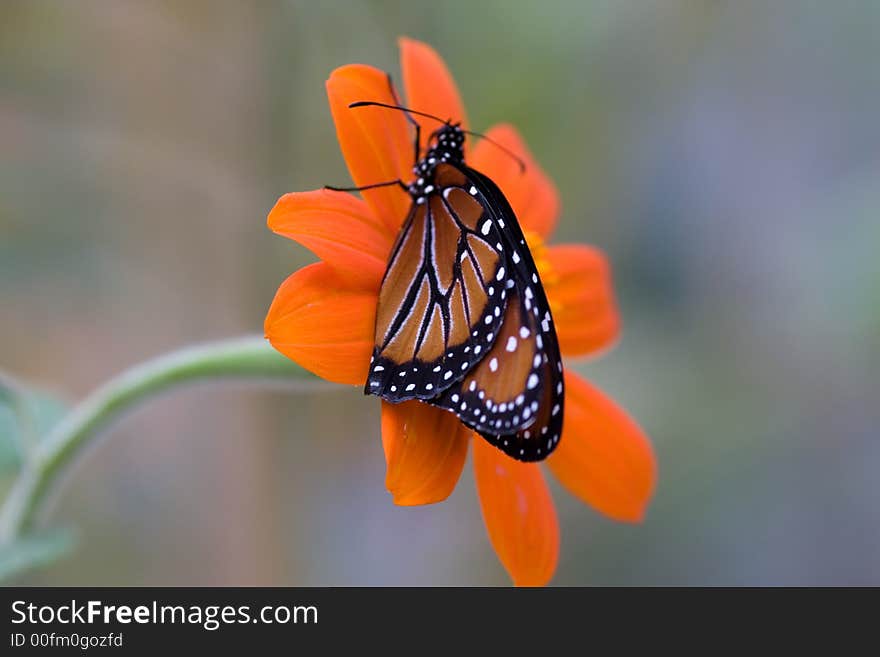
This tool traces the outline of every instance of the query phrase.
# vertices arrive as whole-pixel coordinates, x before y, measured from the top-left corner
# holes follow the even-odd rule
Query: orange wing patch
[[[406,223],[397,244],[392,251],[392,255],[381,287],[377,311],[375,341],[377,345],[383,345],[387,340],[389,330],[416,278],[422,263],[424,249],[426,226],[426,213],[424,205],[416,206],[410,221]]]
[[[446,346],[444,324],[442,317],[442,312],[439,305],[435,303],[432,310],[431,318],[423,338],[417,354],[418,361],[429,362],[439,359],[443,355]]]
[[[403,322],[396,331],[391,339],[380,351],[380,356],[397,364],[409,362],[414,358],[421,332],[421,328],[426,321],[426,312],[431,296],[430,286],[427,277],[423,277],[414,303],[411,312],[406,315]]]
[[[489,284],[496,272],[499,259],[499,253],[495,250],[486,242],[480,238],[473,235],[468,235],[467,240],[471,253],[475,257],[484,281]]]
[[[440,197],[435,196],[430,199],[430,211],[433,228],[431,239],[433,266],[436,272],[439,289],[444,294],[453,284],[454,270],[460,237],[460,232],[455,220],[448,212]]]
[[[450,165],[441,163],[435,168],[435,186],[442,188],[452,188],[463,187],[467,185],[467,180],[464,174],[458,169]]]
[[[488,291],[477,272],[469,256],[466,255],[461,261],[462,280],[466,291],[468,315],[472,318],[481,316],[486,308],[488,301]]]
[[[449,332],[449,345],[458,345],[463,343],[468,339],[470,332],[470,324],[468,320],[468,311],[465,305],[462,289],[462,285],[461,281],[457,281],[454,287],[450,298],[449,313],[451,326]]]
[[[483,208],[477,200],[462,188],[451,188],[446,191],[444,195],[446,203],[451,210],[467,228],[473,231],[478,230],[480,220],[483,218],[484,212]]]

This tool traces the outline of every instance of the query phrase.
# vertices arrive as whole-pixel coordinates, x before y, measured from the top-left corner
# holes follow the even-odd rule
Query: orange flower
[[[392,246],[407,212],[411,198],[396,186],[362,191],[363,200],[346,193],[324,190],[283,195],[269,214],[268,227],[310,249],[322,261],[300,269],[282,283],[265,319],[265,334],[275,348],[315,374],[341,384],[364,386],[372,353],[378,292]],[[544,585],[551,579],[558,559],[559,531],[555,509],[539,463],[517,462],[465,428],[452,413],[415,400],[395,405],[382,403],[382,440],[387,466],[386,486],[399,506],[442,502],[457,484],[471,441],[478,494],[489,539],[516,585]],[[598,249],[580,245],[545,246],[559,216],[558,194],[513,127],[501,124],[487,131],[489,137],[520,156],[527,165],[523,174],[514,159],[485,140],[469,147],[467,163],[496,182],[509,200],[528,239],[550,302],[561,348],[566,357],[593,354],[610,346],[618,338],[620,327],[607,260]],[[650,443],[639,427],[612,400],[574,373],[566,371],[566,420],[559,446],[545,463],[569,492],[617,521],[641,521],[655,485],[656,465]],[[356,186],[397,179],[409,181],[413,162],[412,134],[403,113],[375,108],[351,110],[349,103],[366,100],[394,103],[384,71],[365,65],[346,65],[333,72],[326,85],[338,140]],[[426,44],[401,38],[403,83],[408,107],[467,124],[455,82],[437,53]],[[416,118],[423,123],[423,138],[437,126],[428,119]]]

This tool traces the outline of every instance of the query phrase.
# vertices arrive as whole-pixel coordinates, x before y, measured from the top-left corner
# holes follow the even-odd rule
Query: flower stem
[[[233,378],[272,381],[313,378],[311,374],[274,350],[262,337],[248,336],[188,347],[158,357],[131,368],[101,386],[68,413],[32,450],[0,511],[0,545],[8,544],[33,527],[37,516],[69,463],[87,447],[113,420],[151,396],[185,383],[202,380]]]
[[[36,432],[35,423],[20,385],[11,377],[0,372],[0,402],[6,402],[13,411],[17,424],[17,431],[13,432],[20,462],[25,462],[36,443]]]

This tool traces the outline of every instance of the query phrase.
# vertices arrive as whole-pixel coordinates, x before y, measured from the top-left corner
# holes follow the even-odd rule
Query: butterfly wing
[[[428,400],[454,385],[477,365],[495,341],[505,316],[508,294],[505,284],[509,277],[503,250],[503,229],[497,222],[487,196],[480,193],[463,170],[450,164],[441,164],[436,167],[433,186],[426,187],[426,196],[414,202],[394,248],[382,283],[378,302],[374,350],[365,391],[394,403],[414,398]]]
[[[477,189],[477,197],[489,211],[493,221],[502,231],[501,253],[506,273],[505,287],[508,291],[508,302],[497,337],[488,353],[467,375],[430,402],[455,413],[463,422],[513,458],[525,461],[541,460],[554,450],[561,436],[564,411],[564,384],[561,358],[551,312],[537,269],[512,209],[499,189],[491,180],[474,170],[465,168],[464,173]]]

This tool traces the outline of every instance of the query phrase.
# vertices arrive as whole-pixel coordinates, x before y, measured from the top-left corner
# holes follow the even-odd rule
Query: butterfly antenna
[[[416,115],[432,119],[445,124],[449,124],[449,121],[440,118],[434,115],[397,105],[388,104],[375,101],[357,101],[348,105],[349,108],[354,108],[372,106],[382,107],[397,110]]]
[[[373,106],[402,111],[408,114],[412,114],[429,118],[449,126],[451,121],[442,119],[434,115],[404,107],[404,106],[388,104],[376,101],[357,101],[348,105],[349,108],[353,108]],[[520,167],[521,173],[525,172],[526,168],[525,162],[521,158],[504,146],[483,134],[467,130],[463,130],[464,134],[484,139],[517,161]]]
[[[463,130],[464,133],[471,136],[481,138],[485,140],[515,160],[520,165],[520,173],[524,173],[526,169],[525,162],[518,156],[509,149],[496,141],[483,134],[467,130]]]

